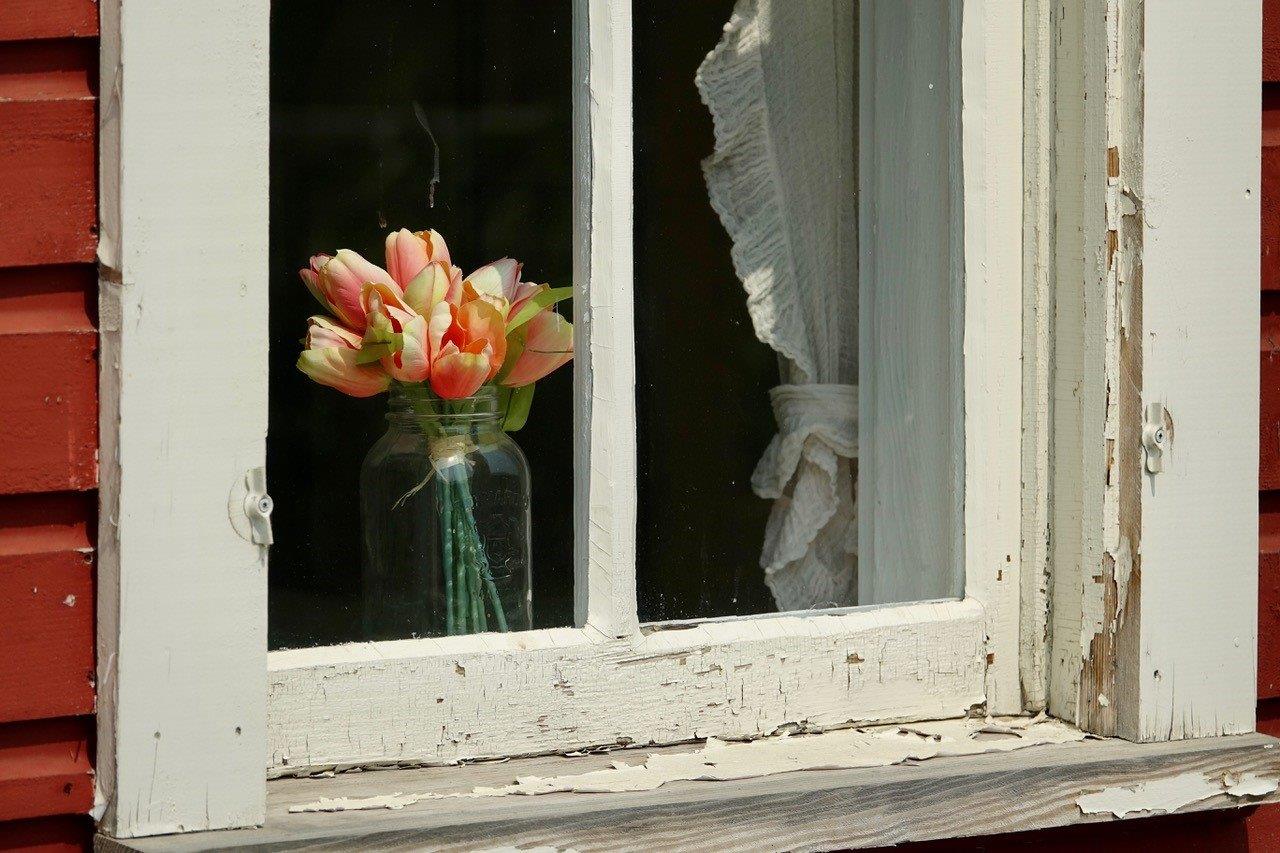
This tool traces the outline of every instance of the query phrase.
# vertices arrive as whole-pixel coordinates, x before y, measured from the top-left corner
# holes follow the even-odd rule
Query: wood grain
[[[983,835],[1081,823],[1112,822],[1107,816],[1082,816],[1076,798],[1105,788],[1192,772],[1212,778],[1247,771],[1280,777],[1280,751],[1271,737],[1249,735],[1176,744],[1138,745],[1112,740],[1033,748],[999,755],[934,759],[914,764],[861,770],[815,771],[731,782],[673,783],[651,792],[467,799],[425,802],[396,811],[288,814],[288,805],[324,797],[363,797],[395,791],[460,790],[519,775],[548,775],[592,769],[589,759],[544,759],[431,771],[369,773],[318,780],[279,781],[271,784],[267,822],[263,829],[189,837],[115,842],[100,838],[99,851],[227,849],[274,844],[294,850],[376,845],[391,849],[467,850],[548,845],[557,849],[610,850],[622,848],[669,851],[706,849],[712,838],[717,850],[813,850],[871,847],[930,839]],[[1187,806],[1183,811],[1238,807],[1255,802],[1221,795]]]

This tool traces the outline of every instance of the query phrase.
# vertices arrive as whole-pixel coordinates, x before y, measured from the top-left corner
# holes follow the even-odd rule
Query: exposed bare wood
[[[1195,774],[1205,789],[1175,812],[1245,806],[1279,799],[1270,784],[1280,776],[1280,750],[1272,737],[1248,735],[1179,743],[1138,745],[1116,740],[1087,741],[969,757],[936,758],[912,764],[852,770],[812,771],[730,782],[674,782],[652,791],[486,798],[423,802],[397,810],[289,814],[289,807],[322,797],[362,798],[406,791],[463,791],[528,775],[549,776],[597,769],[614,760],[637,761],[631,753],[602,757],[533,759],[467,767],[338,775],[330,779],[278,780],[270,785],[268,819],[263,829],[127,842],[99,839],[99,851],[172,851],[276,845],[302,850],[373,844],[451,850],[548,847],[588,851],[616,849],[703,850],[711,837],[719,850],[810,850],[871,847],[938,838],[974,836],[1116,819],[1107,812],[1084,814],[1098,803],[1120,806],[1122,797],[1109,793]],[[1156,794],[1128,796],[1123,802],[1139,806],[1125,816],[1142,816],[1170,801]]]

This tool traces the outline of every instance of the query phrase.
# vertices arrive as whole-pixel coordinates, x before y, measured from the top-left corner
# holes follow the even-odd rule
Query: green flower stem
[[[442,551],[443,570],[446,605],[446,635],[456,634],[455,622],[453,541],[454,537],[452,515],[452,503],[451,490],[447,481],[442,478],[437,497],[437,501],[440,508],[440,539]]]
[[[499,632],[508,632],[509,628],[499,593],[495,583],[483,544],[476,527],[474,514],[471,510],[474,505],[468,482],[460,482],[460,490],[463,504],[467,511],[464,516],[464,523],[470,526],[469,533],[476,544],[477,560],[476,570],[480,579],[482,579],[492,605]]]
[[[459,633],[469,633],[477,629],[471,618],[472,614],[471,600],[474,594],[469,588],[469,573],[467,569],[468,555],[466,545],[465,529],[461,512],[454,515],[452,528],[457,557],[455,568],[456,572],[456,608]],[[450,500],[456,499],[456,491],[451,489]]]
[[[507,632],[509,628],[501,600],[474,517],[474,502],[466,470],[455,472],[448,468],[439,472],[438,503],[441,509],[441,545],[446,601],[446,633],[450,635],[489,630],[484,598],[487,593],[499,631]],[[436,419],[441,413],[433,396],[423,388],[408,384],[401,386],[405,397],[419,416],[424,436],[429,440],[442,438],[446,433],[436,425]],[[458,405],[448,401],[439,401],[446,411]],[[504,416],[509,401],[504,401]]]

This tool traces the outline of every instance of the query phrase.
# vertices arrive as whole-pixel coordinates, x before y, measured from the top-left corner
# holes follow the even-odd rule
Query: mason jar
[[[421,385],[396,385],[390,390],[387,431],[365,456],[360,477],[363,541],[362,590],[363,627],[367,639],[375,640],[528,630],[532,627],[531,580],[530,473],[523,453],[503,429],[496,389],[484,386],[474,397],[443,401]]]

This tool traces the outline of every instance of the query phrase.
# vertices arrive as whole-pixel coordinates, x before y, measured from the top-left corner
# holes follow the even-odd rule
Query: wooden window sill
[[[1262,734],[1141,745],[1111,738],[1035,746],[1008,752],[934,758],[869,768],[791,772],[731,781],[676,781],[648,791],[613,793],[563,793],[421,800],[401,807],[327,812],[290,812],[332,797],[349,803],[385,795],[459,793],[477,786],[503,786],[518,777],[575,774],[608,768],[614,760],[637,765],[648,755],[690,753],[696,746],[617,751],[607,755],[529,758],[464,766],[343,773],[328,778],[280,779],[269,782],[266,826],[259,828],[126,840],[98,836],[97,851],[181,851],[273,846],[296,850],[319,846],[421,845],[433,849],[525,848],[545,845],[557,849],[704,849],[710,844],[719,848],[811,850],[881,846],[923,840],[1004,833],[1157,814],[1241,807],[1280,800],[1280,741]]]

